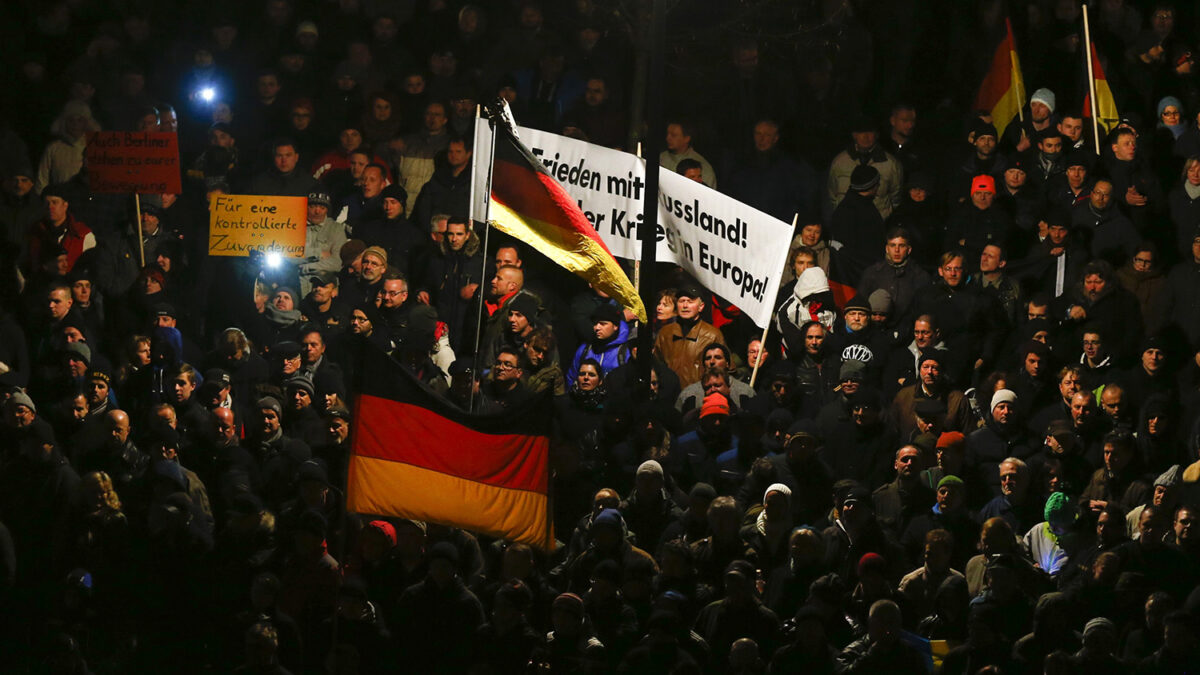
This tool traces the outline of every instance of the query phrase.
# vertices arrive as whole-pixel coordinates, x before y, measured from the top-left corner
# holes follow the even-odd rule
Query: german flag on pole
[[[1001,138],[1006,128],[1013,119],[1019,115],[1025,103],[1025,90],[1010,20],[1005,18],[1006,34],[994,50],[991,66],[980,87],[974,106],[978,110],[990,111],[993,124]]]
[[[637,291],[577,204],[502,121],[494,127],[495,145],[488,218],[499,229],[526,243],[559,265],[584,279],[634,312],[642,322],[646,321],[646,312]]]
[[[497,416],[469,415],[438,396],[381,350],[366,355],[352,432],[347,484],[347,509],[353,512],[436,522],[552,550],[555,542],[549,511],[549,460],[548,419],[539,399],[527,407]]]
[[[1091,100],[1090,93],[1086,94],[1083,109],[1083,117],[1089,119],[1095,116],[1097,124],[1106,134],[1116,126],[1120,119],[1112,92],[1109,86],[1094,44],[1089,42],[1092,74],[1096,99],[1094,109]]]

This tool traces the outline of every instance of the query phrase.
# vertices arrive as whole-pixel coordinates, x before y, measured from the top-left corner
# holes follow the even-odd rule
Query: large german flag
[[[352,433],[347,485],[347,509],[353,512],[436,522],[525,543],[551,551],[554,539],[548,504],[549,463],[548,420],[541,400],[499,416],[470,415],[438,396],[382,351],[369,353],[364,364]]]
[[[1007,31],[994,50],[991,66],[980,87],[975,103],[975,109],[991,112],[992,122],[1001,138],[1009,124],[1020,112],[1025,103],[1025,91],[1010,20],[1006,18],[1005,25]]]
[[[489,219],[499,229],[526,243],[556,263],[580,277],[633,311],[641,321],[646,322],[646,312],[637,291],[577,204],[504,123],[495,125],[495,148],[491,180]]]

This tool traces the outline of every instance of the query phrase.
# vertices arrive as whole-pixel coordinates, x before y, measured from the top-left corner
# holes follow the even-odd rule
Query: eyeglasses
[[[1153,260],[1149,258],[1134,258],[1133,262],[1136,264],[1139,264],[1148,266],[1153,264]]]
[[[394,297],[408,294],[408,290],[401,290],[397,291],[393,290],[385,290],[381,292],[385,296],[390,297]]]
[[[503,370],[514,369],[518,367],[515,363],[511,363],[503,361],[496,361],[493,367],[498,370]]]

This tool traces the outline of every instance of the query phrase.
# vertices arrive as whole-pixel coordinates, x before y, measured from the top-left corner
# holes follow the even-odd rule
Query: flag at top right
[[[1090,119],[1094,116],[1098,125],[1106,134],[1116,126],[1120,119],[1112,92],[1109,86],[1098,56],[1094,43],[1089,43],[1089,52],[1091,60],[1091,73],[1095,94],[1095,105],[1093,106],[1090,93],[1086,94],[1082,111],[1084,119]]]

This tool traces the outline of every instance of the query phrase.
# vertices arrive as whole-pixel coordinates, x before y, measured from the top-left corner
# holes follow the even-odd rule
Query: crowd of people
[[[635,121],[643,11],[619,2],[272,0],[249,3],[80,2],[11,3],[0,136],[0,658],[5,672],[126,673],[927,673],[1187,673],[1200,671],[1200,78],[1194,62],[1200,15],[1188,2],[1114,0],[1092,3],[1091,34],[1122,118],[1105,128],[1084,114],[1082,18],[1079,0],[788,3],[759,15],[683,2],[671,11],[666,128]],[[768,334],[677,266],[641,270],[656,300],[648,323],[521,243],[469,218],[476,105],[505,98],[521,124],[613,148],[662,134],[661,165],[797,226]],[[553,552],[436,523],[345,511],[357,376],[381,350],[462,409],[499,417],[534,404],[553,416],[551,501],[558,544]],[[209,204],[225,193],[307,198],[306,241],[302,258],[209,256]],[[183,193],[132,196],[91,192],[85,158],[89,133],[99,130],[176,133],[181,153]],[[996,119],[971,104],[1010,17],[1032,95],[1018,119]],[[721,37],[720,49],[687,34],[734,21],[803,28],[783,42]]]

